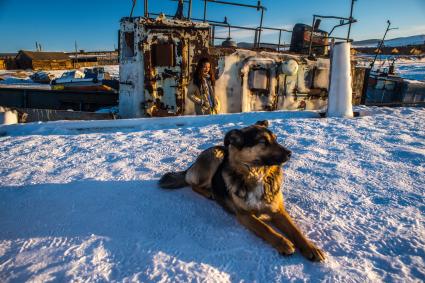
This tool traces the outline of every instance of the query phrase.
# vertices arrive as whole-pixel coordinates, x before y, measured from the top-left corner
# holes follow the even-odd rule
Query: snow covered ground
[[[291,281],[396,282],[420,282],[425,280],[425,208],[424,199],[425,177],[425,108],[360,108],[369,115],[352,119],[334,118],[318,118],[313,112],[275,112],[220,115],[211,117],[185,117],[88,122],[56,122],[6,126],[0,126],[0,282],[46,281],[193,282],[283,282]],[[293,151],[292,159],[285,167],[285,181],[282,189],[288,211],[311,240],[324,249],[328,258],[324,263],[311,263],[298,254],[285,258],[244,228],[212,201],[203,198],[186,188],[172,191],[159,189],[156,182],[165,171],[185,169],[203,149],[222,142],[223,135],[231,129],[248,125],[260,119],[268,119],[279,140]]]

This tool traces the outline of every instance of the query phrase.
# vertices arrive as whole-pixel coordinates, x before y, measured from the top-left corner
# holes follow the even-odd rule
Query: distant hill
[[[419,35],[389,39],[384,41],[384,46],[389,47],[398,47],[412,45],[425,45],[425,34],[421,34],[423,35]],[[370,39],[366,40],[357,41],[353,42],[353,47],[359,48],[364,47],[369,47],[376,48],[378,45],[381,39]],[[237,45],[240,48],[252,48],[254,43],[243,42],[238,42]],[[265,48],[269,48],[274,49],[278,46],[265,44],[261,44]],[[285,45],[286,48],[290,45]]]
[[[395,47],[411,45],[421,45],[425,43],[425,34],[421,34],[423,35],[418,35],[405,37],[401,37],[387,40],[384,41],[384,46]],[[357,41],[353,42],[353,47],[377,47],[380,41],[380,39],[370,39],[368,40]]]

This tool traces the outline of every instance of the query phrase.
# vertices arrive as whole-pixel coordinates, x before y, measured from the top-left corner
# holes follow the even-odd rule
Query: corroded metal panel
[[[141,54],[139,61],[143,63],[140,67],[143,69],[143,78],[138,80],[135,84],[142,86],[143,92],[129,92],[123,91],[123,95],[142,96],[140,108],[144,115],[155,116],[167,116],[189,114],[186,108],[190,108],[186,98],[186,90],[192,73],[197,61],[203,57],[208,55],[209,35],[209,28],[207,24],[197,24],[187,21],[168,19],[159,16],[156,20],[151,19],[139,18],[135,20],[134,29],[139,38],[136,41],[136,46]],[[124,63],[122,68],[126,68],[128,64]]]

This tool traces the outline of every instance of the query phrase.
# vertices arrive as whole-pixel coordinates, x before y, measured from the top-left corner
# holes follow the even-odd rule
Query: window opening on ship
[[[173,67],[175,66],[174,45],[175,44],[169,43],[159,43],[157,44],[153,44],[151,47],[151,61],[153,66],[156,67]]]
[[[123,57],[125,58],[129,58],[134,56],[134,32],[124,32],[124,40]]]
[[[250,90],[260,94],[268,94],[269,92],[269,79],[270,73],[269,75],[269,70],[266,69],[261,67],[256,67],[258,68],[252,68],[249,73],[249,86]]]

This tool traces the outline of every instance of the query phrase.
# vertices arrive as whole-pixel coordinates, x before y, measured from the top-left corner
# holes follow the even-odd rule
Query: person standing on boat
[[[198,63],[195,71],[193,75],[193,79],[188,88],[188,95],[189,99],[193,101],[195,105],[195,111],[197,115],[201,115],[218,114],[219,108],[219,102],[215,94],[214,86],[215,84],[215,79],[214,74],[212,70],[210,61],[206,58],[202,58]]]

